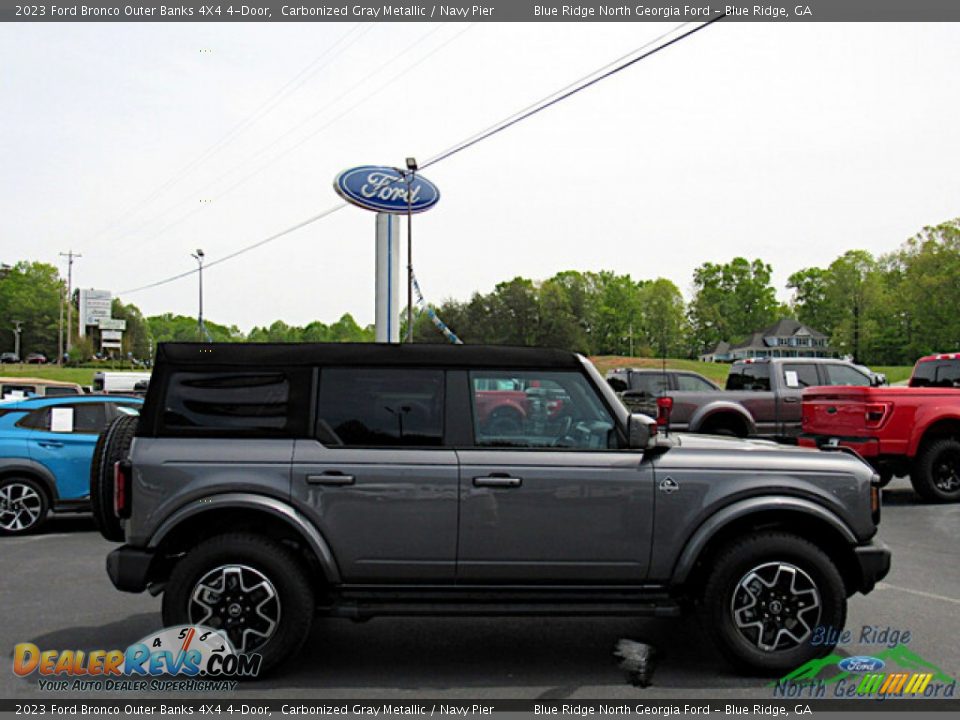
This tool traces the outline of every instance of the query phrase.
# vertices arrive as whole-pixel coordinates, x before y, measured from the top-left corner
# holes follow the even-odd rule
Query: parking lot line
[[[0,546],[15,546],[50,538],[58,538],[69,537],[73,535],[72,533],[50,533],[52,534],[31,535],[20,537],[11,537],[0,540]]]
[[[923,597],[947,602],[960,605],[960,599],[950,597],[946,596],[898,586],[882,582],[877,584],[877,589],[891,589]]]

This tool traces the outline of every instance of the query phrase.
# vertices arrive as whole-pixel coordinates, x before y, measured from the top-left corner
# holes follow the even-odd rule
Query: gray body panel
[[[131,446],[130,455],[133,461],[134,495],[131,518],[126,523],[128,544],[146,545],[151,537],[168,517],[182,508],[220,493],[255,493],[290,502],[290,476],[294,442],[286,439],[234,439],[230,438],[204,439],[135,437]]]
[[[680,488],[669,495],[658,491],[653,557],[650,574],[652,580],[670,579],[682,554],[698,530],[712,518],[739,503],[743,513],[770,510],[805,512],[831,521],[852,542],[865,542],[876,532],[870,511],[869,486],[873,473],[865,463],[846,453],[827,453],[777,445],[764,441],[747,441],[709,436],[675,434],[677,446],[662,454],[654,463],[659,483],[670,477]]]
[[[460,527],[458,557],[458,582],[579,582],[620,583],[644,581],[647,574],[652,534],[654,481],[652,465],[637,451],[582,452],[574,451],[486,449],[458,451],[460,462]],[[483,486],[486,478],[516,480],[513,486]]]
[[[292,502],[315,525],[330,544],[345,582],[452,582],[455,578],[458,504],[458,474],[456,453],[447,449],[373,449],[325,447],[315,440],[297,440],[293,462]]]

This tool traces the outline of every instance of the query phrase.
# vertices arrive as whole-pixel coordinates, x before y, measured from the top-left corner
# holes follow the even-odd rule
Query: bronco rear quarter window
[[[265,370],[200,372],[178,371],[170,374],[159,424],[161,435],[193,436],[288,437],[298,433],[303,425],[294,407],[291,377],[285,371],[264,369]]]

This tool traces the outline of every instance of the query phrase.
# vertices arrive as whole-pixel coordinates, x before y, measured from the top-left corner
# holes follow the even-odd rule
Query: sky
[[[147,313],[197,314],[196,275],[140,292],[124,292],[196,268],[190,253],[201,247],[210,262],[338,205],[332,179],[344,168],[365,164],[402,165],[408,155],[424,160],[676,27],[668,23],[313,23],[0,24],[0,261],[37,260],[67,267],[59,253],[75,250],[74,286],[110,290]],[[414,268],[429,302],[468,298],[516,275],[542,280],[561,270],[611,270],[641,279],[670,278],[689,299],[695,267],[742,256],[770,262],[780,298],[788,300],[787,277],[800,268],[826,265],[849,248],[887,254],[924,227],[960,216],[960,92],[960,24],[740,23],[724,21],[423,172],[443,194],[437,207],[414,218]],[[204,315],[209,320],[248,329],[280,319],[297,326],[351,312],[361,325],[374,322],[374,214],[353,206],[204,272]]]

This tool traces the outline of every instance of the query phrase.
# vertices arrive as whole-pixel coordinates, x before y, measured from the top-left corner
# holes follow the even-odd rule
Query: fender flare
[[[852,547],[858,544],[857,538],[845,522],[833,512],[809,500],[790,496],[766,496],[740,500],[719,510],[707,518],[686,542],[682,552],[674,567],[671,579],[671,584],[681,584],[687,579],[697,560],[712,538],[732,522],[751,515],[767,511],[787,512],[808,515],[826,523],[839,532]]]
[[[21,474],[29,476],[40,481],[48,493],[51,507],[60,500],[55,477],[51,471],[39,462],[26,458],[0,459],[0,477]]]
[[[283,521],[301,536],[321,567],[328,581],[334,584],[341,582],[339,570],[331,549],[319,531],[308,519],[287,503],[276,498],[246,493],[226,493],[195,499],[185,506],[180,507],[165,519],[151,536],[147,544],[148,549],[154,550],[159,547],[167,536],[183,521],[199,514],[224,509],[244,509],[265,512]]]
[[[730,401],[723,400],[711,402],[697,409],[691,418],[688,427],[690,432],[699,432],[702,426],[717,413],[731,413],[743,420],[746,426],[748,435],[756,434],[756,428],[754,420],[750,413],[741,404]]]
[[[953,423],[960,424],[960,416],[955,411],[939,412],[942,408],[938,407],[932,410],[923,408],[917,415],[906,451],[908,458],[912,459],[917,457],[930,429],[941,423]]]

